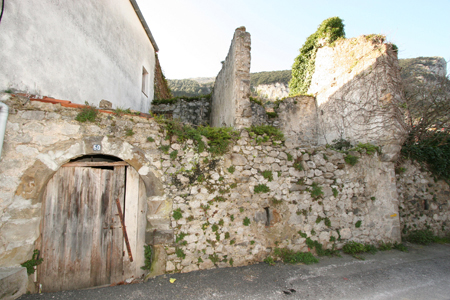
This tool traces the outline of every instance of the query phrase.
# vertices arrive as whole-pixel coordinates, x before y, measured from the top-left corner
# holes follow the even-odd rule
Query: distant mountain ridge
[[[268,100],[276,100],[286,97],[289,93],[288,85],[291,78],[291,70],[282,70],[280,71],[272,71],[251,73],[251,85],[252,93],[257,96]],[[447,76],[447,64],[444,58],[440,57],[417,57],[419,58],[402,59],[398,60],[401,68],[401,74],[403,79],[414,77],[430,79],[430,77],[443,76]],[[186,96],[193,97],[211,93],[215,81],[215,77],[199,77],[187,79],[168,80],[169,86],[172,92],[173,96]]]

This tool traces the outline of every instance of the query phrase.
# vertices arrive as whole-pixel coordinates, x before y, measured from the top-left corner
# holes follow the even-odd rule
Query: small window
[[[142,72],[142,93],[146,96],[148,97],[148,74],[147,70],[143,67]]]

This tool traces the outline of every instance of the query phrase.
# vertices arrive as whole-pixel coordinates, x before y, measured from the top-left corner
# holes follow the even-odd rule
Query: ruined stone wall
[[[180,120],[181,122],[194,125],[209,125],[210,119],[210,103],[209,99],[204,98],[194,101],[186,101],[180,98],[175,104],[163,104],[153,105],[151,109],[152,113],[165,115],[170,116],[174,119]]]
[[[39,227],[42,217],[42,201],[40,195],[54,172],[63,164],[73,158],[92,153],[92,144],[97,143],[102,145],[101,153],[122,158],[137,170],[147,187],[147,226],[146,243],[154,245],[156,273],[171,272],[185,272],[217,266],[243,265],[263,260],[276,246],[308,251],[303,234],[329,248],[334,244],[339,248],[348,240],[373,243],[380,241],[399,241],[400,235],[397,199],[393,163],[380,161],[380,157],[354,153],[362,158],[355,166],[345,164],[343,154],[323,147],[291,149],[271,140],[260,144],[245,130],[241,130],[240,137],[226,155],[217,157],[206,151],[198,153],[192,140],[182,144],[166,139],[166,133],[154,120],[132,115],[118,116],[102,113],[95,123],[80,123],[74,120],[79,110],[30,100],[23,106],[18,99],[7,101],[12,110],[8,120],[6,140],[0,165],[0,221],[0,266],[17,265],[29,259],[40,234]],[[314,200],[312,193],[317,187],[324,193]],[[269,190],[258,193],[255,189],[264,184]],[[264,178],[262,171],[271,171],[272,178]],[[160,145],[169,145],[169,150],[162,152]],[[127,135],[127,129],[132,129],[134,135]]]
[[[416,163],[410,161],[406,161],[397,167],[397,186],[399,197],[399,208],[400,220],[402,228],[402,235],[406,237],[411,230],[424,230],[428,229],[438,236],[447,236],[450,232],[450,187],[444,180],[435,180],[432,174]]]
[[[223,66],[216,79],[212,96],[211,113],[211,126],[217,127],[230,126],[237,128],[242,128],[250,126],[252,113],[249,99],[250,95],[250,51],[251,45],[250,34],[246,31],[244,26],[236,29],[227,57],[223,63]]]
[[[402,90],[397,55],[390,44],[385,44],[383,36],[363,36],[356,38],[335,41],[335,45],[321,48],[317,51],[315,71],[308,93],[316,97],[319,115],[319,144],[331,143],[336,139],[343,138],[354,142],[368,142],[384,146],[385,159],[392,160],[400,149],[405,132],[402,114],[399,109],[402,102]]]
[[[284,133],[286,140],[285,142],[286,146],[292,148],[297,147],[316,146],[318,138],[318,118],[315,99],[314,97],[306,96],[289,97],[281,102],[276,110],[278,114],[279,127]]]
[[[289,96],[289,88],[288,84],[277,82],[276,83],[268,84],[261,84],[257,86],[254,87],[254,90],[260,99],[261,98],[267,100],[274,101],[279,100],[285,98]]]

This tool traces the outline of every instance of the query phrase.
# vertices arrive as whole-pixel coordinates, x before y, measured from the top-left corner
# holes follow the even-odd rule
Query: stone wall
[[[397,188],[399,195],[399,210],[403,236],[407,236],[411,230],[423,230],[428,229],[432,230],[435,235],[442,236],[447,236],[450,232],[450,187],[445,181],[439,180],[435,180],[431,173],[427,171],[416,162],[406,161],[397,167]]]
[[[276,247],[287,247],[294,250],[309,251],[302,233],[322,244],[324,248],[341,247],[346,241],[351,240],[376,244],[380,241],[400,242],[400,230],[393,164],[389,162],[382,162],[379,157],[356,154],[361,157],[361,161],[353,167],[345,164],[343,154],[323,147],[291,149],[268,142],[260,145],[244,130],[231,152],[223,157],[211,157],[206,153],[197,154],[188,148],[184,151],[184,155],[171,162],[165,173],[173,174],[172,183],[173,208],[181,213],[176,219],[172,218],[172,226],[177,242],[167,248],[166,272],[184,272],[215,267],[238,266],[263,260]],[[323,195],[314,200],[312,193],[317,189],[322,190]],[[184,149],[185,145],[172,144],[172,149]],[[257,193],[262,184],[268,188],[265,192]],[[263,171],[271,171],[270,176],[263,177]],[[199,169],[190,172],[197,164]]]
[[[177,119],[184,123],[195,125],[209,125],[210,119],[210,103],[209,99],[203,98],[198,100],[192,101],[187,101],[180,98],[176,103],[172,104],[164,104],[152,105],[152,113],[161,115],[170,116],[174,119]]]
[[[80,123],[74,120],[79,110],[36,101],[29,101],[24,105],[17,99],[9,99],[10,112],[3,158],[0,164],[1,225],[0,266],[15,266],[30,258],[40,233],[38,228],[42,218],[42,200],[40,196],[53,173],[63,164],[73,158],[92,153],[92,144],[102,144],[101,153],[121,158],[137,170],[147,187],[147,226],[146,243],[153,244],[157,258],[155,272],[185,272],[217,266],[243,265],[262,260],[277,246],[307,251],[305,239],[300,232],[330,248],[334,244],[339,248],[348,240],[375,243],[379,241],[399,241],[400,235],[397,199],[393,163],[380,161],[380,157],[354,153],[362,158],[355,166],[345,164],[343,154],[326,148],[287,148],[274,140],[259,144],[245,129],[240,132],[240,137],[225,156],[214,156],[208,152],[197,153],[193,140],[182,144],[166,139],[166,133],[154,120],[132,115],[118,116],[101,112],[96,123]],[[160,145],[167,145],[171,148],[165,153],[160,150]],[[324,193],[315,199],[312,195],[318,189]],[[256,188],[265,186],[268,190],[258,193]],[[263,177],[262,171],[270,171],[270,176]],[[127,129],[132,129],[134,135],[127,135]]]
[[[237,128],[243,128],[251,125],[252,112],[249,98],[250,96],[250,51],[251,45],[250,34],[246,32],[245,27],[236,28],[229,52],[223,64],[223,66],[216,79],[212,96],[211,111],[211,126],[217,127],[230,126]]]
[[[397,53],[393,49],[391,44],[385,44],[383,36],[361,36],[357,38],[336,41],[334,46],[322,47],[317,51],[315,71],[308,93],[316,97],[319,120],[319,144],[332,143],[334,139],[344,138],[354,143],[361,142],[368,142],[384,146],[385,159],[392,160],[399,151],[402,143],[405,132],[402,112],[398,109],[403,100],[402,96],[401,79],[398,64]]]
[[[308,96],[299,96],[287,98],[280,103],[277,110],[279,123],[278,127],[282,130],[285,135],[286,140],[285,143],[287,147],[294,148],[294,147],[317,146],[318,134],[318,118],[315,98]]]
[[[253,87],[254,91],[255,91],[259,98],[266,100],[273,101],[279,100],[285,98],[289,96],[289,88],[288,84],[277,82],[276,83],[270,84],[262,84],[255,87]]]

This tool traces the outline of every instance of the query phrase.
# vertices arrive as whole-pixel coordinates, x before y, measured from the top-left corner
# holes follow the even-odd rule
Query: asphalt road
[[[103,299],[107,300],[122,299],[288,299],[439,299],[450,300],[450,244],[423,246],[408,244],[409,253],[393,250],[364,255],[365,260],[359,260],[344,254],[340,257],[320,258],[320,263],[311,265],[286,265],[281,263],[271,266],[263,263],[245,267],[215,269],[181,274],[169,274],[153,278],[146,282],[119,286],[41,294],[25,295],[18,299]],[[169,282],[170,277],[177,280],[173,283]]]

